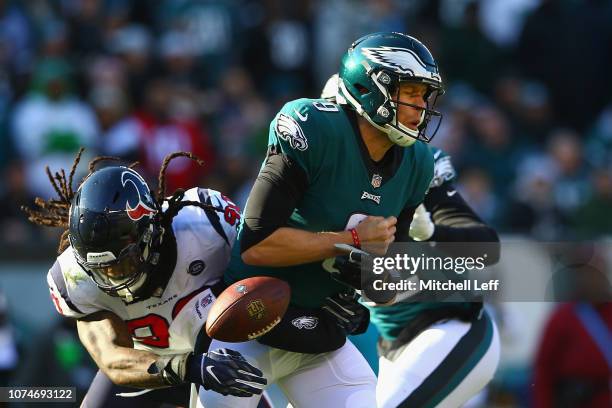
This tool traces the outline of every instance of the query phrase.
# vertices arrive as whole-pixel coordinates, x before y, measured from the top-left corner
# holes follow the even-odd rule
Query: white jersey
[[[162,294],[127,305],[121,298],[111,296],[99,289],[95,283],[77,263],[71,246],[59,256],[47,276],[52,299],[59,313],[67,317],[80,318],[98,311],[111,311],[127,323],[136,348],[151,351],[157,354],[171,354],[192,351],[199,333],[204,327],[209,309],[215,298],[211,286],[219,283],[226,268],[235,239],[240,215],[238,207],[219,192],[208,189],[192,188],[185,193],[184,200],[198,201],[222,208],[225,212],[210,210],[206,211],[196,206],[186,206],[173,218],[172,225],[177,245],[177,256],[176,265]]]

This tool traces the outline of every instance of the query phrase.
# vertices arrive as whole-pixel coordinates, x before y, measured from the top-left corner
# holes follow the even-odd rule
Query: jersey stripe
[[[182,298],[177,302],[173,308],[172,313],[172,319],[174,320],[176,317],[180,312],[185,305],[194,297],[200,293],[207,289],[209,289],[209,286],[204,286],[192,292],[188,295]]]
[[[230,244],[229,240],[221,224],[220,218],[216,211],[207,207],[204,211],[209,220],[210,223],[214,229],[224,240],[229,246]],[[198,188],[198,194],[200,202],[212,205],[212,201],[210,196],[206,194],[205,189]]]
[[[73,311],[80,314],[85,314],[77,308],[70,299],[68,293],[65,282],[64,278],[59,262],[56,261],[52,267],[50,271],[51,276],[54,283],[58,291],[62,298],[65,302],[68,307]],[[54,299],[54,302],[57,302],[57,299]]]

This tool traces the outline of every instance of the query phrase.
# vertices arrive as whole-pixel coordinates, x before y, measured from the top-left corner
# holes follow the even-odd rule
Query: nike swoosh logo
[[[217,383],[221,384],[220,380],[218,378],[214,373],[213,370],[214,366],[212,365],[210,365],[206,367],[206,371],[217,381]]]
[[[300,120],[304,122],[307,121],[309,113],[308,115],[308,113],[304,116],[300,114],[300,112],[296,109],[294,109],[295,114],[297,115]]]
[[[454,190],[452,191],[447,191],[447,196],[450,197],[454,196],[457,192],[458,191]]]

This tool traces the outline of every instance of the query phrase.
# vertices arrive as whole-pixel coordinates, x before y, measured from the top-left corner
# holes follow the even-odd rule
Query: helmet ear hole
[[[356,82],[355,87],[362,96],[367,94],[370,93],[370,90],[364,86]]]

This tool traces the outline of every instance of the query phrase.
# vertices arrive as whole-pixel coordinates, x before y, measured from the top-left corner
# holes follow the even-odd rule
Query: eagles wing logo
[[[132,184],[137,192],[138,198],[138,202],[135,207],[131,207],[129,201],[126,204],[126,210],[127,214],[131,219],[135,221],[139,220],[145,216],[152,217],[157,211],[153,208],[146,204],[143,200],[141,196],[141,192],[136,181],[133,180],[133,178],[137,178],[140,183],[146,183],[142,179],[132,172],[128,171],[124,171],[121,176],[122,186],[125,187],[128,182]],[[147,193],[145,191],[145,198],[151,200]]]
[[[305,151],[308,147],[307,139],[303,131],[297,121],[291,117],[282,113],[278,117],[275,128],[276,134],[283,140],[289,142],[292,148],[302,151]]]
[[[430,188],[439,186],[443,184],[448,181],[453,180],[456,176],[456,172],[452,164],[449,156],[445,156],[435,161],[434,168],[434,175],[430,184]]]
[[[318,324],[318,318],[313,316],[304,316],[293,319],[291,322],[296,328],[301,329],[313,330]]]
[[[374,62],[383,66],[387,67],[400,74],[409,74],[413,76],[417,76],[427,77],[439,81],[441,77],[437,74],[428,70],[426,65],[416,53],[411,50],[404,48],[382,46],[374,48],[363,48],[362,53],[365,57]]]

